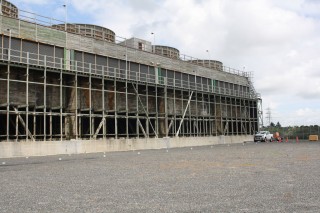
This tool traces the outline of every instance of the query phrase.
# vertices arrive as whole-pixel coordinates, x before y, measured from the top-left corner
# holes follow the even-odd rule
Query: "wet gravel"
[[[320,212],[320,142],[258,143],[252,143],[210,146],[161,150],[149,150],[129,152],[104,153],[4,159],[0,159],[0,212],[172,212]]]

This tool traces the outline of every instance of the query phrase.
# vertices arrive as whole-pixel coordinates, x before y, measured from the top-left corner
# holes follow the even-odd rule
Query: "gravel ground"
[[[149,150],[129,152],[105,153],[5,159],[0,159],[0,212],[129,212],[320,212],[320,142],[304,142],[298,143],[250,143],[231,145],[222,145],[162,150]]]

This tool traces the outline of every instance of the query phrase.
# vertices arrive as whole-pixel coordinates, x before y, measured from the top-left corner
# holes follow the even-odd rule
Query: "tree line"
[[[305,126],[304,125],[300,126],[294,126],[282,127],[280,123],[278,121],[276,124],[272,122],[271,122],[269,126],[261,128],[263,129],[261,130],[266,130],[271,132],[272,133],[279,132],[281,137],[292,139],[296,139],[297,136],[300,139],[308,139],[309,137],[309,135],[318,135],[319,139],[320,137],[320,127],[319,125],[315,125]]]

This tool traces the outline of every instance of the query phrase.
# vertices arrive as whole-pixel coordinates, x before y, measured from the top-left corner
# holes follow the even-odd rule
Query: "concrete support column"
[[[92,115],[93,108],[92,105],[92,65],[90,62],[89,67],[89,126],[90,132],[89,130],[90,138],[91,139],[92,139],[94,132],[94,119]]]
[[[63,114],[62,116],[63,112],[63,71],[61,67],[60,73],[60,141],[62,141],[63,137]],[[61,65],[62,67],[62,58],[61,60]]]
[[[165,85],[165,98],[164,96],[165,103],[165,107],[164,105],[165,109],[165,127],[164,132],[165,130],[165,136],[168,137],[168,101],[167,86],[167,82]]]
[[[105,70],[103,65],[102,68],[102,85],[101,83],[102,91],[102,112],[103,128],[102,126],[103,130],[103,138],[105,141],[106,137],[106,118],[105,111],[106,113],[105,102]]]
[[[115,124],[114,128],[115,130],[115,139],[118,139],[118,127],[117,122],[118,124],[117,119],[117,90],[116,77],[114,80],[114,104],[115,116],[114,114]],[[116,76],[116,73],[115,74]]]
[[[137,138],[139,138],[139,94],[138,96],[139,92],[139,86],[140,85],[136,84],[136,130]]]
[[[7,108],[6,112],[7,116],[6,131],[6,140],[9,141],[9,125],[10,121],[9,123],[10,116],[9,118],[10,108],[10,62],[8,62],[7,69]]]
[[[29,135],[28,136],[29,130],[29,52],[27,52],[27,60],[26,77],[26,122],[25,120],[26,126],[26,130],[25,128],[26,136],[26,141],[30,140],[28,139]]]
[[[43,89],[44,87],[43,92],[43,122],[44,122],[43,127],[43,140],[46,141],[46,131],[47,133],[46,129],[47,127],[46,123],[47,119],[46,121],[47,111],[46,94],[47,84],[46,86],[47,82],[47,56],[44,56],[44,67],[45,65],[44,69],[43,84]]]
[[[65,95],[68,97],[69,97],[68,104],[66,110],[69,114],[66,118],[65,116],[65,134],[67,139],[75,139],[77,136],[77,76],[75,75],[72,82],[73,84],[71,88],[69,88],[69,94]]]

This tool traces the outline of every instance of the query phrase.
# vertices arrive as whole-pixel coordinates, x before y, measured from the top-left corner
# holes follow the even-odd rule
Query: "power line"
[[[265,110],[267,110],[266,115],[267,115],[267,119],[270,127],[271,124],[271,120],[272,116],[271,115],[271,108],[269,107]]]

